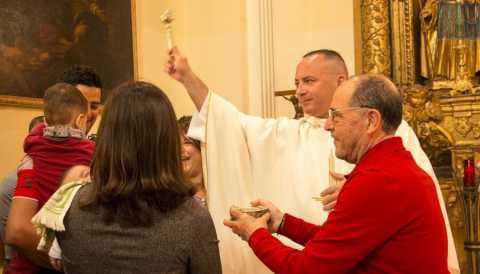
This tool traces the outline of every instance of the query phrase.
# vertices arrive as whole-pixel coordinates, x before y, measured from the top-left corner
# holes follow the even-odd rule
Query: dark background
[[[131,0],[20,0],[16,1],[6,0],[0,0],[0,95],[11,95],[38,98],[43,97],[44,90],[49,86],[57,82],[63,71],[75,64],[88,65],[94,68],[101,77],[106,91],[124,81],[133,79],[134,73],[132,37],[131,6]]]

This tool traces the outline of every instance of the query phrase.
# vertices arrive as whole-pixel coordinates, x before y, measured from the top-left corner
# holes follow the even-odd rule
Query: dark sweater
[[[206,208],[193,199],[189,199],[177,208],[167,213],[157,213],[154,217],[154,225],[150,227],[133,227],[125,228],[116,223],[109,225],[104,224],[100,215],[79,209],[78,201],[92,185],[89,184],[82,188],[76,196],[64,220],[66,232],[56,234],[63,253],[63,261],[66,273],[78,274],[109,273],[171,273],[180,274],[187,273],[210,274],[221,273],[221,267],[218,246],[218,242],[213,222]]]

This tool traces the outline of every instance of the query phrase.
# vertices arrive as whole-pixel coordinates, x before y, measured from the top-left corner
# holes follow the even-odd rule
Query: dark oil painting
[[[41,98],[47,87],[57,82],[63,71],[75,64],[91,66],[98,72],[102,79],[105,89],[109,89],[124,81],[134,78],[134,62],[132,24],[132,0],[0,0],[0,95],[5,95],[35,98]]]

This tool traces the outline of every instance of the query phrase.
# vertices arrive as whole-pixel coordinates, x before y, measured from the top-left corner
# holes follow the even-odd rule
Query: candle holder
[[[475,185],[474,187],[464,187],[463,190],[462,200],[464,209],[466,236],[464,246],[466,253],[467,262],[470,269],[465,273],[480,273],[479,263],[480,255],[479,223],[478,193],[478,189]]]
[[[462,201],[464,215],[466,236],[464,244],[467,262],[467,269],[465,269],[465,273],[480,273],[480,246],[479,223],[480,219],[479,217],[478,182],[475,175],[475,167],[473,159],[464,159],[463,180],[463,185],[461,180],[457,180],[461,194],[460,196]]]

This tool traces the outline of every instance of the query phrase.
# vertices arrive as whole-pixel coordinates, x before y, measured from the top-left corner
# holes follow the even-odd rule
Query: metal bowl
[[[262,216],[268,212],[269,211],[268,208],[262,206],[252,207],[242,207],[244,208],[236,207],[235,206],[232,208],[238,209],[240,212],[245,213],[255,218],[258,218]]]

